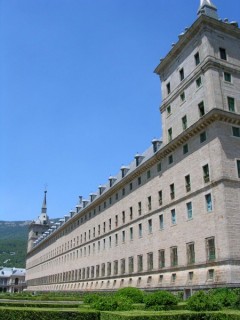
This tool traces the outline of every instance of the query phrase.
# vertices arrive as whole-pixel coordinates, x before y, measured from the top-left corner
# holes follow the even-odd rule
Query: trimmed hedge
[[[16,307],[39,308],[78,308],[79,306],[79,304],[75,304],[55,303],[46,303],[30,302],[24,302],[21,301],[17,302],[0,302],[0,307]]]
[[[107,312],[101,312],[101,320],[240,320],[240,314],[223,313],[223,312],[212,313],[208,312],[202,313],[194,313],[194,312],[174,314],[170,312],[169,313],[143,314],[139,314],[139,315],[123,312],[125,313]]]
[[[0,308],[0,320],[37,320],[35,319],[42,320],[99,320],[100,316],[99,312],[93,311],[80,311],[82,312],[77,311],[49,310],[37,310],[24,308],[20,309],[8,308]]]

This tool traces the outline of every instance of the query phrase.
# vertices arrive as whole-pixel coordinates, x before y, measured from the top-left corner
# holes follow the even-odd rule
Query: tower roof
[[[47,211],[47,203],[46,198],[47,190],[45,190],[44,193],[44,197],[42,207],[41,213],[46,213]]]
[[[200,6],[198,10],[198,16],[199,16],[203,14],[213,18],[218,19],[217,8],[212,2],[211,0],[200,0]]]

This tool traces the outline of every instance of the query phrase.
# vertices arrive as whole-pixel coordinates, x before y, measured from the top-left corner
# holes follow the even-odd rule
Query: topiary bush
[[[105,296],[100,297],[95,301],[91,304],[91,307],[97,310],[102,311],[128,311],[132,309],[132,301],[126,297],[122,296],[118,295],[120,296],[115,296],[103,297]]]
[[[120,289],[116,292],[115,296],[119,297],[120,296],[125,297],[131,300],[133,304],[134,303],[142,303],[144,300],[144,293],[140,289],[132,287],[125,287]]]
[[[187,300],[187,309],[191,310],[192,311],[214,311],[221,310],[222,306],[216,296],[210,294],[203,291],[198,291],[191,297]]]
[[[156,310],[170,310],[171,308],[172,307],[177,305],[178,301],[177,297],[175,296],[171,293],[167,291],[157,291],[157,292],[146,294],[144,300],[146,309]]]

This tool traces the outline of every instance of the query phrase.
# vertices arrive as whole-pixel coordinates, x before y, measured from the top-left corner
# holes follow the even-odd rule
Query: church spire
[[[203,14],[213,18],[218,19],[217,8],[212,2],[211,0],[200,0],[200,6],[198,10],[198,16],[199,16]]]
[[[42,213],[46,214],[47,210],[47,203],[46,198],[47,190],[45,190],[44,193],[44,197],[42,207],[41,213]]]

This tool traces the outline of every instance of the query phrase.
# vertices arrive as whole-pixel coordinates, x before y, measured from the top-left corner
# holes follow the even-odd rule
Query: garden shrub
[[[198,291],[191,297],[187,300],[187,309],[191,310],[192,311],[216,311],[221,309],[222,308],[221,304],[215,296],[210,294],[203,291]]]
[[[133,287],[125,287],[120,289],[116,292],[115,296],[121,296],[125,297],[129,299],[134,303],[142,303],[144,300],[144,293],[140,289]]]
[[[83,297],[83,302],[86,304],[91,304],[96,301],[100,298],[100,294],[94,293],[87,293],[89,294],[84,294]]]
[[[132,309],[132,301],[129,299],[123,296],[119,296],[111,296],[107,297],[105,296],[100,297],[95,301],[91,304],[91,307],[97,310],[104,311],[127,311]]]
[[[236,304],[238,296],[236,292],[234,290],[226,288],[222,288],[220,289],[213,289],[209,291],[209,293],[210,299],[214,298],[215,299],[220,303],[222,307],[234,307]]]
[[[171,293],[167,291],[157,291],[157,292],[146,294],[144,300],[146,309],[159,310],[168,310],[172,307],[176,305],[177,305],[178,301],[177,297],[175,296]]]

